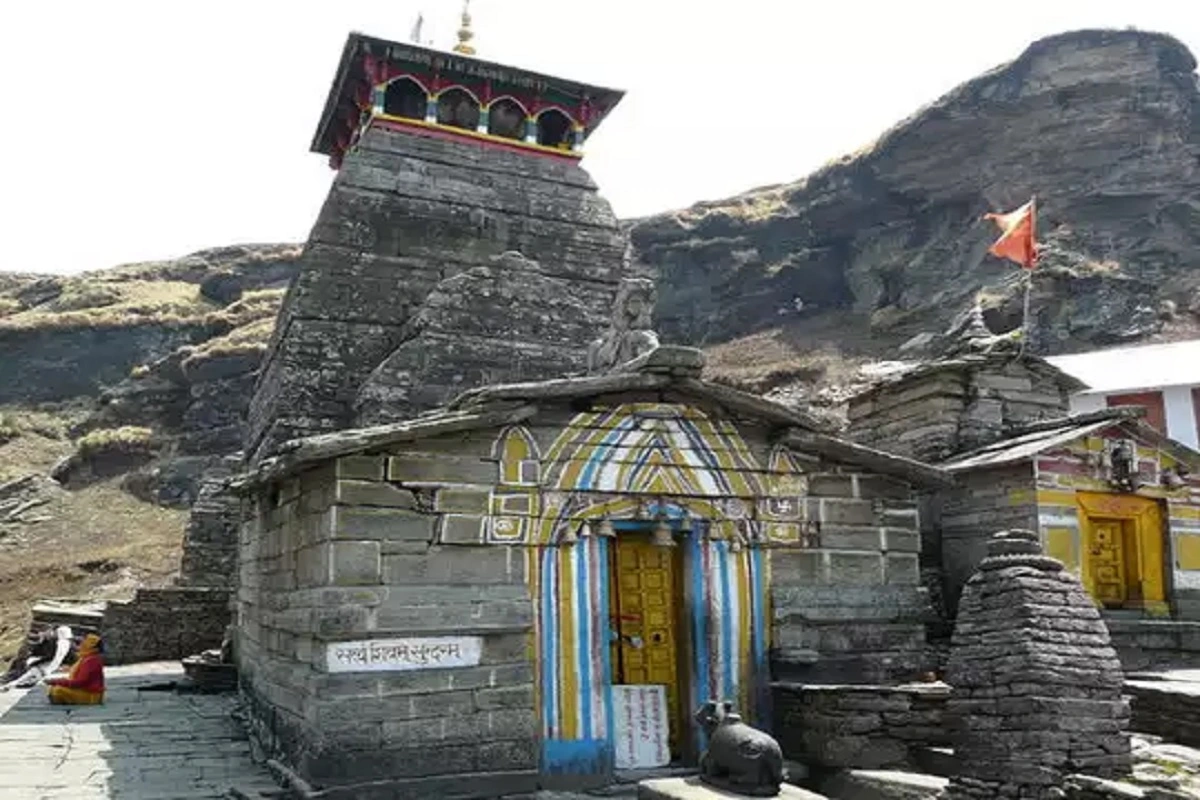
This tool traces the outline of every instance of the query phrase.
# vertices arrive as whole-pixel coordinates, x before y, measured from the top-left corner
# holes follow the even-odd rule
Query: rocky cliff
[[[872,146],[834,162],[802,180],[629,223],[638,256],[659,272],[659,326],[668,340],[715,345],[758,332],[757,345],[723,350],[730,373],[746,373],[749,355],[760,375],[806,351],[832,349],[844,356],[889,356],[914,334],[942,329],[956,313],[980,298],[990,327],[1000,332],[1018,326],[1022,314],[1019,270],[986,254],[995,226],[980,219],[986,211],[1011,209],[1038,195],[1042,261],[1033,281],[1034,347],[1049,354],[1144,337],[1194,335],[1200,307],[1200,100],[1193,54],[1170,36],[1134,31],[1079,31],[1037,41],[1013,61],[971,80],[887,131]]]

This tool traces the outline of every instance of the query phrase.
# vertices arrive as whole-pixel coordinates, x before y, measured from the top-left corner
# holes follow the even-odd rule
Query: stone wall
[[[936,505],[937,518],[928,522],[938,529],[941,544],[941,563],[945,609],[952,619],[956,613],[959,597],[965,584],[986,555],[990,531],[1010,529],[1037,529],[1038,513],[1033,472],[1031,464],[1023,463],[957,474],[958,485],[940,493]]]
[[[232,589],[236,583],[237,566],[238,530],[241,517],[241,499],[227,489],[227,483],[240,461],[240,455],[225,459],[203,474],[197,498],[192,506],[185,532],[179,584],[186,586],[213,587]]]
[[[1200,623],[1194,620],[1125,618],[1107,614],[1105,619],[1112,643],[1117,652],[1126,671],[1169,668],[1191,669],[1200,661]]]
[[[457,540],[449,516],[437,513],[412,491],[386,483],[387,456],[347,457],[286,482],[275,492],[258,498],[258,514],[244,525],[241,539],[238,659],[256,736],[269,752],[295,767],[306,779],[322,786],[358,785],[384,780],[401,785],[411,779],[434,793],[529,790],[536,781],[538,755],[533,698],[533,667],[530,660],[532,605],[525,579],[526,560],[522,549]],[[328,650],[337,641],[441,634],[481,636],[482,654],[479,666],[394,672],[329,673]]]
[[[505,381],[549,378],[585,368],[587,342],[602,332],[604,317],[626,268],[627,239],[588,175],[576,163],[371,127],[345,159],[301,257],[299,272],[289,291],[251,404],[246,452],[252,460],[285,439],[353,426],[360,405],[366,420],[377,421],[384,412],[406,418],[472,386]],[[364,398],[358,395],[370,378],[373,386]]]
[[[1161,736],[1169,742],[1200,748],[1200,697],[1195,684],[1182,684],[1167,680],[1130,680],[1125,683],[1124,690],[1131,699],[1131,715],[1130,727],[1133,731]]]
[[[178,588],[139,589],[133,599],[127,602],[109,602],[104,611],[102,629],[107,664],[117,664],[178,659],[219,646],[231,621],[230,592],[222,589]]]
[[[921,549],[917,508],[911,489],[901,482],[865,474],[833,472],[809,475],[806,520],[816,523],[817,534],[798,547],[781,545],[772,550],[773,644],[771,671],[777,681],[874,683],[912,680],[932,666],[925,642],[925,625],[930,615],[928,592],[921,583],[919,555]]]
[[[927,364],[893,381],[882,384],[849,400],[848,410],[850,421],[849,435],[857,441],[893,453],[935,463],[1002,438],[1008,428],[1024,422],[1066,415],[1068,407],[1067,379],[1040,359],[997,356],[965,356]]]
[[[951,688],[943,683],[911,684],[895,686],[859,685],[809,685],[777,682],[772,684],[775,719],[774,732],[787,758],[815,767],[844,769],[921,768],[921,748],[951,746],[952,740],[941,719]]]

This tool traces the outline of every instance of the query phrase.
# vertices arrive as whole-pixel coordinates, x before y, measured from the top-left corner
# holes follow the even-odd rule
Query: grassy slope
[[[297,247],[277,245],[254,248],[224,248],[173,261],[131,265],[66,278],[0,273],[0,328],[46,331],[202,322],[210,324],[214,338],[198,344],[191,356],[195,360],[263,349],[284,291],[276,274],[263,275],[298,255]],[[144,503],[121,489],[120,476],[73,491],[59,490],[48,483],[50,502],[37,508],[33,516],[47,518],[31,524],[0,524],[0,664],[15,651],[27,629],[29,607],[37,599],[51,597],[127,598],[140,586],[162,585],[178,570],[187,512]],[[66,430],[95,410],[95,398],[75,398],[50,408],[0,408],[0,483],[32,473],[46,476],[55,464],[87,442],[71,441]],[[215,271],[231,271],[251,278],[241,299],[224,306],[200,295],[200,281]],[[40,278],[61,284],[61,293],[31,307],[23,294]]]
[[[27,628],[29,606],[39,598],[61,596],[119,598],[131,596],[136,586],[163,583],[178,567],[186,512],[162,508],[138,500],[120,489],[118,477],[74,492],[52,492],[52,501],[37,509],[37,516],[50,518],[33,524],[4,526],[0,545],[0,655],[14,652]],[[56,461],[72,452],[75,446],[67,439],[51,436],[52,428],[39,432],[27,430],[0,447],[0,481],[32,473],[46,474]],[[6,417],[28,418],[29,413],[9,409]],[[53,420],[58,413],[41,412]],[[70,409],[61,412],[64,417],[72,414]]]

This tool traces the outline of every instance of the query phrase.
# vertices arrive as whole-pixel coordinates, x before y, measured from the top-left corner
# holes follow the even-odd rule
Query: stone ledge
[[[670,778],[647,780],[638,783],[637,800],[744,800],[747,795],[737,794],[712,787],[702,782],[698,776],[683,778]],[[780,800],[829,800],[824,796],[784,783],[776,796]]]

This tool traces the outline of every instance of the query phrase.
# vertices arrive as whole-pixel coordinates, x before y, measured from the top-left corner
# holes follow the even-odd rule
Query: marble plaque
[[[356,672],[382,672],[477,666],[481,661],[482,639],[476,636],[461,637],[443,637],[379,639],[330,643],[327,648],[327,671],[331,673]]]
[[[665,687],[661,685],[613,685],[613,706],[615,741],[615,769],[636,769],[666,766],[670,761],[668,738],[669,731]]]

